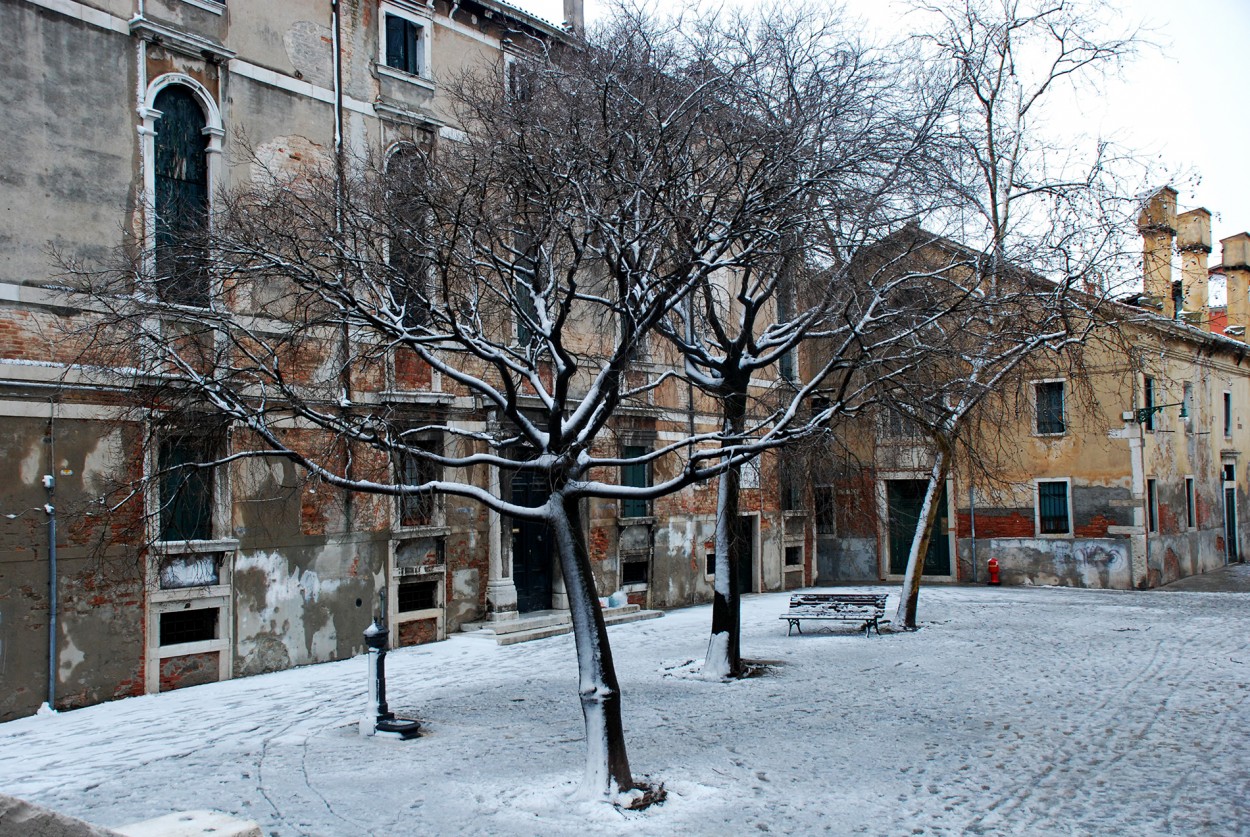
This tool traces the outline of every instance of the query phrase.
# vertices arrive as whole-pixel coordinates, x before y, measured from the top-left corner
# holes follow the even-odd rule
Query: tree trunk
[[[738,678],[742,673],[740,642],[740,592],[738,588],[738,570],[742,556],[742,545],[736,536],[740,499],[741,465],[733,465],[722,474],[719,481],[715,541],[715,569],[711,635],[703,669],[704,676],[710,679]],[[730,439],[740,435],[745,425],[746,395],[734,393],[724,400],[724,428]]]
[[[634,788],[624,738],[621,710],[621,697],[604,620],[593,578],[589,554],[581,529],[579,502],[574,497],[552,497],[552,529],[556,540],[561,569],[570,606],[579,670],[579,693],[586,727],[587,759],[584,788],[589,795],[611,799]]]
[[[924,563],[939,510],[937,501],[949,473],[949,457],[945,445],[939,445],[917,523],[917,528],[912,541],[895,621],[906,628],[915,629],[919,593]]]

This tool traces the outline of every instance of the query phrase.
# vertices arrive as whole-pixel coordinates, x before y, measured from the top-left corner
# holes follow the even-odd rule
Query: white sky
[[[1159,45],[1158,50],[1147,49],[1123,69],[1122,78],[1109,80],[1101,96],[1069,102],[1055,123],[1070,123],[1072,134],[1110,137],[1157,160],[1159,168],[1181,173],[1172,184],[1180,193],[1181,211],[1203,205],[1213,213],[1213,265],[1220,261],[1218,240],[1250,228],[1250,149],[1250,91],[1244,90],[1250,77],[1250,0],[1120,0],[1126,23],[1143,22],[1151,29],[1148,38]],[[883,32],[900,31],[906,5],[896,0],[843,0],[847,11]],[[514,4],[557,23],[563,18],[563,0],[509,0]],[[586,0],[587,19],[592,21],[604,6],[598,0]],[[1054,133],[1069,130],[1065,124],[1054,124]]]

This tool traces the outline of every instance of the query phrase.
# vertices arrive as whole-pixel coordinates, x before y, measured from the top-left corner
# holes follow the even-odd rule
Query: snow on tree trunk
[[[588,794],[616,802],[634,788],[623,732],[620,690],[615,671],[605,623],[594,582],[588,549],[583,537],[577,499],[555,495],[551,501],[552,512],[551,525],[556,540],[560,564],[570,607],[579,671],[579,691],[586,729],[587,758],[584,788]]]
[[[915,628],[919,593],[925,557],[931,540],[933,527],[940,511],[937,500],[946,481],[949,469],[949,457],[944,447],[940,446],[937,451],[917,523],[916,531],[913,537],[895,619],[896,623],[906,628]]]
[[[737,536],[737,524],[740,502],[741,466],[735,463],[719,477],[715,543],[715,571],[711,634],[702,674],[709,679],[722,679],[741,676],[742,670],[740,643],[740,592],[738,588],[738,570],[742,556],[742,546]],[[724,427],[729,438],[736,438],[745,427],[746,395],[734,394],[724,400]]]

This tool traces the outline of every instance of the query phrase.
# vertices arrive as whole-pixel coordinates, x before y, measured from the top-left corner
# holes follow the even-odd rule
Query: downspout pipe
[[[49,583],[49,598],[48,673],[47,702],[50,709],[55,709],[57,671],[59,667],[58,650],[58,600],[57,589],[58,585],[57,554],[57,533],[55,508],[51,501],[53,479],[52,475],[45,475],[45,482],[49,484],[49,502],[45,507],[48,517]]]
[[[968,495],[970,515],[970,552],[972,571],[972,582],[976,583],[978,574],[976,552],[976,540],[975,517],[976,513],[974,487],[969,483],[968,491]]]
[[[53,473],[53,467],[55,463],[55,401],[50,406],[50,413],[47,431],[46,443],[48,447],[49,472],[43,476],[42,483],[47,492],[47,502],[44,507],[48,520],[49,587],[48,658],[47,704],[49,709],[55,710],[56,694],[56,682],[59,665],[58,642],[58,590],[57,541],[55,499],[55,477]]]

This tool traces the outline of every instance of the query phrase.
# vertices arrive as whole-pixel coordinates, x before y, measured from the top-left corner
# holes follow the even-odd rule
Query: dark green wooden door
[[[552,596],[554,541],[548,526],[543,522],[516,519],[512,524],[512,563],[513,581],[517,592],[518,610],[524,612],[550,609]],[[549,495],[544,476],[526,472],[516,472],[511,481],[511,501],[519,505],[535,507],[545,503]]]
[[[905,573],[907,560],[915,533],[928,482],[924,480],[888,480],[887,486],[890,562],[890,574],[901,575]],[[944,486],[938,498],[939,511],[926,555],[922,575],[950,575],[950,554],[947,534],[948,526],[947,498]]]

